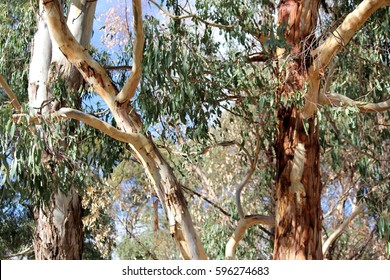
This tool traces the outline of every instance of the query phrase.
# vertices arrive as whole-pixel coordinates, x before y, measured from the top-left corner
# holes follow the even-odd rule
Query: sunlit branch
[[[231,29],[234,27],[234,23],[233,25],[223,25],[215,23],[210,22],[205,20],[194,14],[182,15],[180,16],[174,15],[165,9],[163,7],[153,0],[148,0],[151,2],[160,10],[166,15],[171,18],[175,20],[180,20],[189,18],[193,18],[198,20],[206,25],[218,28],[225,29]]]
[[[123,88],[120,92],[116,98],[116,101],[120,103],[124,103],[130,100],[134,95],[137,87],[139,83],[141,77],[144,42],[144,35],[142,17],[142,9],[141,0],[133,0],[133,9],[134,27],[134,31],[133,54],[133,61],[132,72],[129,78],[126,82]]]
[[[354,11],[347,15],[347,16],[338,28],[318,47],[313,51],[312,56],[316,59],[313,63],[314,67],[316,67],[318,71],[324,71],[324,70],[335,56],[351,39],[360,28],[367,20],[372,14],[380,8],[388,4],[388,0],[364,0]]]
[[[0,73],[0,84],[4,89],[6,93],[11,101],[11,103],[14,108],[17,112],[20,112],[21,110],[21,106],[16,96],[11,89],[8,84],[4,79],[2,75]]]
[[[117,140],[122,142],[129,143],[138,141],[138,134],[128,133],[121,131],[109,124],[93,116],[78,110],[70,108],[61,108],[60,110],[52,114],[53,117],[58,117],[77,120],[82,122],[89,126],[90,126]]]
[[[62,8],[57,0],[41,0],[47,15],[47,21],[51,36],[58,46],[60,50],[68,60],[71,63],[79,70],[85,80],[90,84],[111,109],[114,104],[114,98],[117,93],[117,90],[109,77],[103,67],[90,56],[87,49],[86,49],[80,45],[70,31],[66,23],[63,13]]]
[[[325,242],[323,245],[322,250],[324,256],[326,255],[328,251],[330,246],[343,232],[348,226],[354,218],[358,216],[359,214],[363,213],[364,208],[364,204],[360,204],[340,226],[333,232]]]
[[[332,94],[320,94],[319,103],[322,105],[330,105],[342,107],[343,106],[355,106],[362,112],[374,112],[374,113],[378,112],[382,112],[390,110],[390,99],[387,100],[382,102],[376,103],[371,103],[356,101],[346,96],[340,94],[336,94],[334,93]]]
[[[20,252],[13,254],[8,255],[3,258],[8,259],[9,259],[17,257],[20,258],[28,255],[33,253],[34,252],[34,248],[32,247],[33,246],[29,247]]]
[[[238,225],[233,234],[226,245],[225,252],[225,257],[230,260],[234,259],[235,251],[238,245],[238,244],[245,235],[246,230],[250,227],[256,225],[261,225],[274,226],[275,224],[275,218],[271,216],[259,215],[252,215],[244,218],[240,220]]]

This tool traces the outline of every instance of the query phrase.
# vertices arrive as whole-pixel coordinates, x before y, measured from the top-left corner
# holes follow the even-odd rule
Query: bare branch
[[[138,141],[139,135],[135,133],[126,133],[95,117],[78,110],[70,108],[62,108],[51,115],[54,117],[58,117],[72,119],[80,121],[96,129],[97,129],[116,140],[127,143],[133,143]]]
[[[237,227],[232,236],[226,245],[225,251],[225,255],[226,259],[230,260],[234,259],[235,251],[235,250],[238,245],[238,244],[244,236],[247,229],[252,226],[262,224],[262,225],[273,226],[275,225],[275,218],[271,216],[259,215],[251,215],[241,219]]]
[[[349,97],[340,94],[336,94],[335,93],[331,94],[320,94],[319,103],[322,105],[332,105],[341,107],[342,106],[355,106],[362,112],[369,113],[367,112],[372,112],[374,113],[386,111],[390,110],[390,99],[387,100],[382,102],[376,103],[359,102],[349,98]]]
[[[141,77],[144,42],[144,35],[142,17],[142,9],[141,0],[132,0],[133,7],[134,27],[134,34],[135,36],[133,46],[133,61],[132,72],[129,78],[126,82],[124,86],[116,98],[116,101],[122,104],[130,100],[134,95],[137,87],[139,83]]]
[[[13,106],[17,113],[21,111],[21,106],[16,96],[11,89],[8,84],[4,79],[2,75],[0,73],[0,84],[4,89],[9,98],[10,98],[12,106]]]
[[[207,21],[194,14],[181,15],[181,16],[174,15],[165,9],[163,7],[153,0],[148,0],[151,2],[160,10],[166,15],[171,18],[175,20],[180,20],[189,18],[193,18],[198,20],[206,25],[223,29],[230,29],[234,28],[234,24],[232,25],[227,25],[229,26],[214,23],[210,22]]]
[[[325,242],[323,245],[322,250],[324,256],[326,255],[330,246],[343,232],[348,226],[352,220],[360,214],[363,213],[364,208],[364,204],[363,203],[356,207],[356,208],[344,222],[333,232]]]
[[[384,0],[364,0],[355,10],[348,15],[337,29],[318,47],[313,51],[312,56],[315,57],[314,66],[320,72],[324,70],[335,56],[351,39],[354,35],[373,13],[380,8],[388,4],[388,1]]]
[[[107,71],[117,71],[124,70],[124,71],[128,70],[132,70],[132,66],[126,65],[119,65],[117,66],[106,66],[103,68]]]

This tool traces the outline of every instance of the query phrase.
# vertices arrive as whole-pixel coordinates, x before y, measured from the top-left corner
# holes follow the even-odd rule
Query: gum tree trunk
[[[46,205],[42,204],[35,215],[36,221],[36,226],[34,238],[35,259],[82,259],[83,234],[81,198],[78,193],[75,186],[70,186],[70,193],[64,194],[54,184],[45,187],[52,192],[50,200]],[[32,60],[30,67],[29,88],[29,97],[32,110],[37,114],[42,114],[60,109],[63,104],[51,101],[53,97],[48,88],[50,83],[55,83],[60,78],[66,83],[68,97],[72,98],[75,104],[80,104],[80,100],[74,93],[79,87],[83,80],[81,75],[77,69],[71,65],[51,40],[46,20],[46,13],[40,4],[40,16],[38,16],[38,30],[34,38],[34,44]],[[89,2],[85,0],[74,0],[71,4],[68,17],[68,26],[75,37],[83,46],[88,47],[91,35],[93,18],[97,2]]]
[[[78,44],[66,25],[62,10],[62,4],[58,1],[41,1],[47,13],[47,21],[50,31],[52,40],[58,44],[60,50],[65,56],[67,60],[79,70],[83,77],[95,90],[105,102],[111,111],[118,125],[118,129],[98,119],[79,110],[68,108],[59,109],[57,116],[79,120],[97,129],[118,140],[129,143],[144,167],[146,172],[154,187],[168,218],[171,233],[177,244],[184,259],[207,259],[206,254],[194,227],[181,187],[168,163],[164,159],[151,138],[143,132],[141,119],[129,102],[132,97],[139,82],[141,67],[143,44],[142,13],[141,0],[134,0],[133,5],[135,42],[132,73],[122,90],[118,91],[105,71],[97,62],[92,59],[82,46]]]
[[[309,116],[305,116],[298,104],[281,102],[278,111],[278,130],[276,152],[278,170],[276,186],[276,209],[274,255],[274,259],[322,259],[321,229],[322,219],[320,199],[321,198],[320,163],[319,159],[320,155],[318,127],[315,113]],[[283,24],[287,27],[285,34],[287,42],[291,47],[291,51],[287,54],[285,50],[278,50],[278,55],[285,57],[289,56],[287,70],[282,74],[285,82],[280,85],[277,93],[279,100],[290,100],[296,97],[297,92],[303,93],[305,85],[309,83],[307,78],[309,68],[311,64],[310,50],[315,44],[315,38],[313,33],[317,20],[319,0],[312,1],[284,0],[278,5],[278,24]],[[317,90],[319,85],[309,85],[309,90]]]

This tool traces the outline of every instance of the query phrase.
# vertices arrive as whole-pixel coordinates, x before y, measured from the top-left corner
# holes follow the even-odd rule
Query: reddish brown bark
[[[288,105],[280,104],[278,111],[278,132],[276,150],[278,172],[276,186],[276,225],[274,249],[274,259],[322,259],[321,228],[321,187],[319,161],[319,142],[318,127],[315,120],[316,116],[303,120],[298,104]],[[288,0],[280,2],[279,8],[279,24],[286,24],[285,34],[287,42],[291,46],[290,57],[286,71],[282,73],[285,83],[280,85],[277,93],[279,100],[295,98],[297,92],[303,92],[307,77],[307,70],[310,66],[311,60],[309,50],[315,43],[313,32],[317,19],[319,1],[310,1],[309,6],[305,3],[309,1]]]

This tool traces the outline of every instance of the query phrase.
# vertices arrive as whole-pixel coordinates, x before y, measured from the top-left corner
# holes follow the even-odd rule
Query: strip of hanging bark
[[[223,25],[215,23],[210,22],[205,20],[194,14],[182,15],[179,16],[175,15],[174,15],[165,9],[163,7],[153,0],[148,0],[151,2],[161,11],[166,15],[171,18],[175,20],[180,20],[189,18],[193,18],[198,20],[206,25],[223,29],[225,29],[229,30],[234,28],[235,24],[231,25]]]
[[[323,245],[322,250],[324,256],[326,255],[331,245],[343,232],[348,226],[354,218],[356,218],[359,214],[363,213],[364,208],[364,204],[363,203],[358,206],[342,224],[333,232],[325,242]]]
[[[319,103],[322,105],[332,105],[341,107],[342,106],[355,106],[362,112],[368,113],[369,112],[377,113],[378,112],[382,112],[390,110],[390,99],[387,100],[382,102],[376,103],[371,103],[356,101],[346,96],[340,94],[336,94],[334,93],[332,94],[321,94],[320,96]]]
[[[141,0],[132,0],[133,8],[134,30],[133,53],[133,61],[132,72],[129,78],[126,82],[124,86],[116,98],[116,101],[120,103],[120,104],[128,102],[134,95],[137,87],[139,83],[141,77],[144,42],[144,36],[142,16],[142,9]]]
[[[250,215],[240,220],[240,221],[232,236],[226,245],[225,251],[225,255],[226,259],[230,260],[234,259],[236,247],[238,246],[238,244],[244,236],[247,229],[252,226],[256,225],[260,225],[274,226],[275,224],[275,218],[271,216],[259,215]]]
[[[9,98],[12,105],[15,110],[15,111],[19,113],[21,110],[21,106],[16,96],[11,89],[8,84],[5,80],[1,74],[0,75],[0,84],[4,89],[6,93]]]

